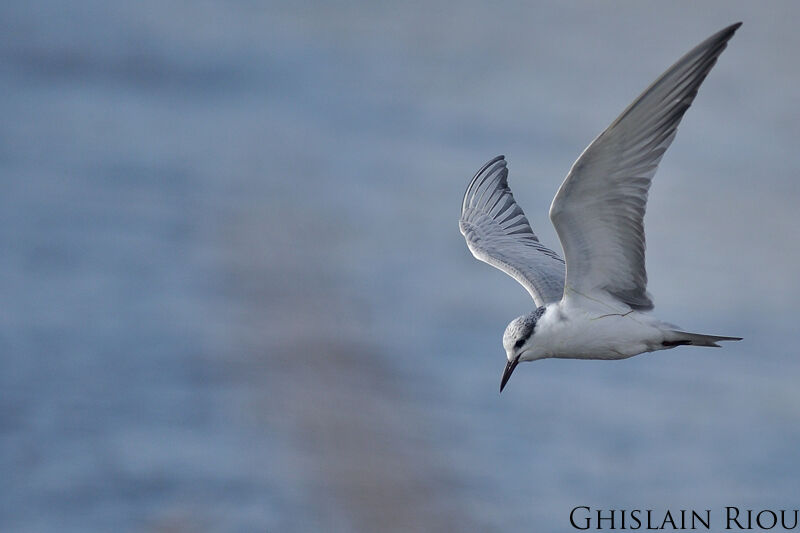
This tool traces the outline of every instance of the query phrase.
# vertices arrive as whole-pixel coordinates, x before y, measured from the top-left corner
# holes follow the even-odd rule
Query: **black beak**
[[[512,361],[508,362],[503,373],[500,388],[501,394],[514,370],[517,366],[519,362],[519,356]]]

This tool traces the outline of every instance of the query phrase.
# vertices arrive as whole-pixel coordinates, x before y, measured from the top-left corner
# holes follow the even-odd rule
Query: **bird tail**
[[[666,347],[671,347],[685,345],[712,347],[721,347],[716,342],[723,341],[738,341],[743,339],[738,337],[720,336],[709,335],[685,332],[677,330],[670,330],[662,344]]]

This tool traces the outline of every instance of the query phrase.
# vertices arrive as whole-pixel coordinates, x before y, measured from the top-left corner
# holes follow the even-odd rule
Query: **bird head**
[[[502,392],[511,375],[518,364],[522,361],[527,361],[536,359],[533,349],[533,339],[537,321],[544,313],[545,309],[543,306],[530,313],[516,318],[509,323],[503,335],[503,345],[505,349],[507,357],[507,363],[501,381],[500,391]]]

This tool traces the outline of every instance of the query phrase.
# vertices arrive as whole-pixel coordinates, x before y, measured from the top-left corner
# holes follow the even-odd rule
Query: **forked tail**
[[[662,344],[666,347],[671,347],[685,345],[712,347],[721,347],[716,342],[723,341],[738,341],[743,339],[738,337],[718,336],[692,333],[675,330],[671,330],[665,339]]]

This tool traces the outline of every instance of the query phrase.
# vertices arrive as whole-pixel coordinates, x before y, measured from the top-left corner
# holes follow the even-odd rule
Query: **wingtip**
[[[472,179],[473,181],[479,176],[490,168],[495,164],[501,161],[505,161],[504,155],[498,155],[484,164],[475,174]]]
[[[501,168],[505,168],[505,155],[498,155],[483,165],[473,176],[464,194],[462,201],[462,214],[467,206],[467,201],[474,184],[478,178],[498,163],[501,163]]]
[[[699,49],[703,47],[703,45],[714,42],[715,43],[722,42],[726,43],[731,39],[738,29],[742,24],[742,22],[737,22],[727,26],[715,33],[695,49]]]
[[[505,156],[501,154],[496,156],[486,163],[483,167],[483,169],[486,169],[490,167],[494,164],[500,161],[504,161],[505,160]]]
[[[730,39],[737,30],[741,27],[743,23],[741,21],[732,24],[720,31],[719,33],[726,35],[727,35],[727,39]]]

